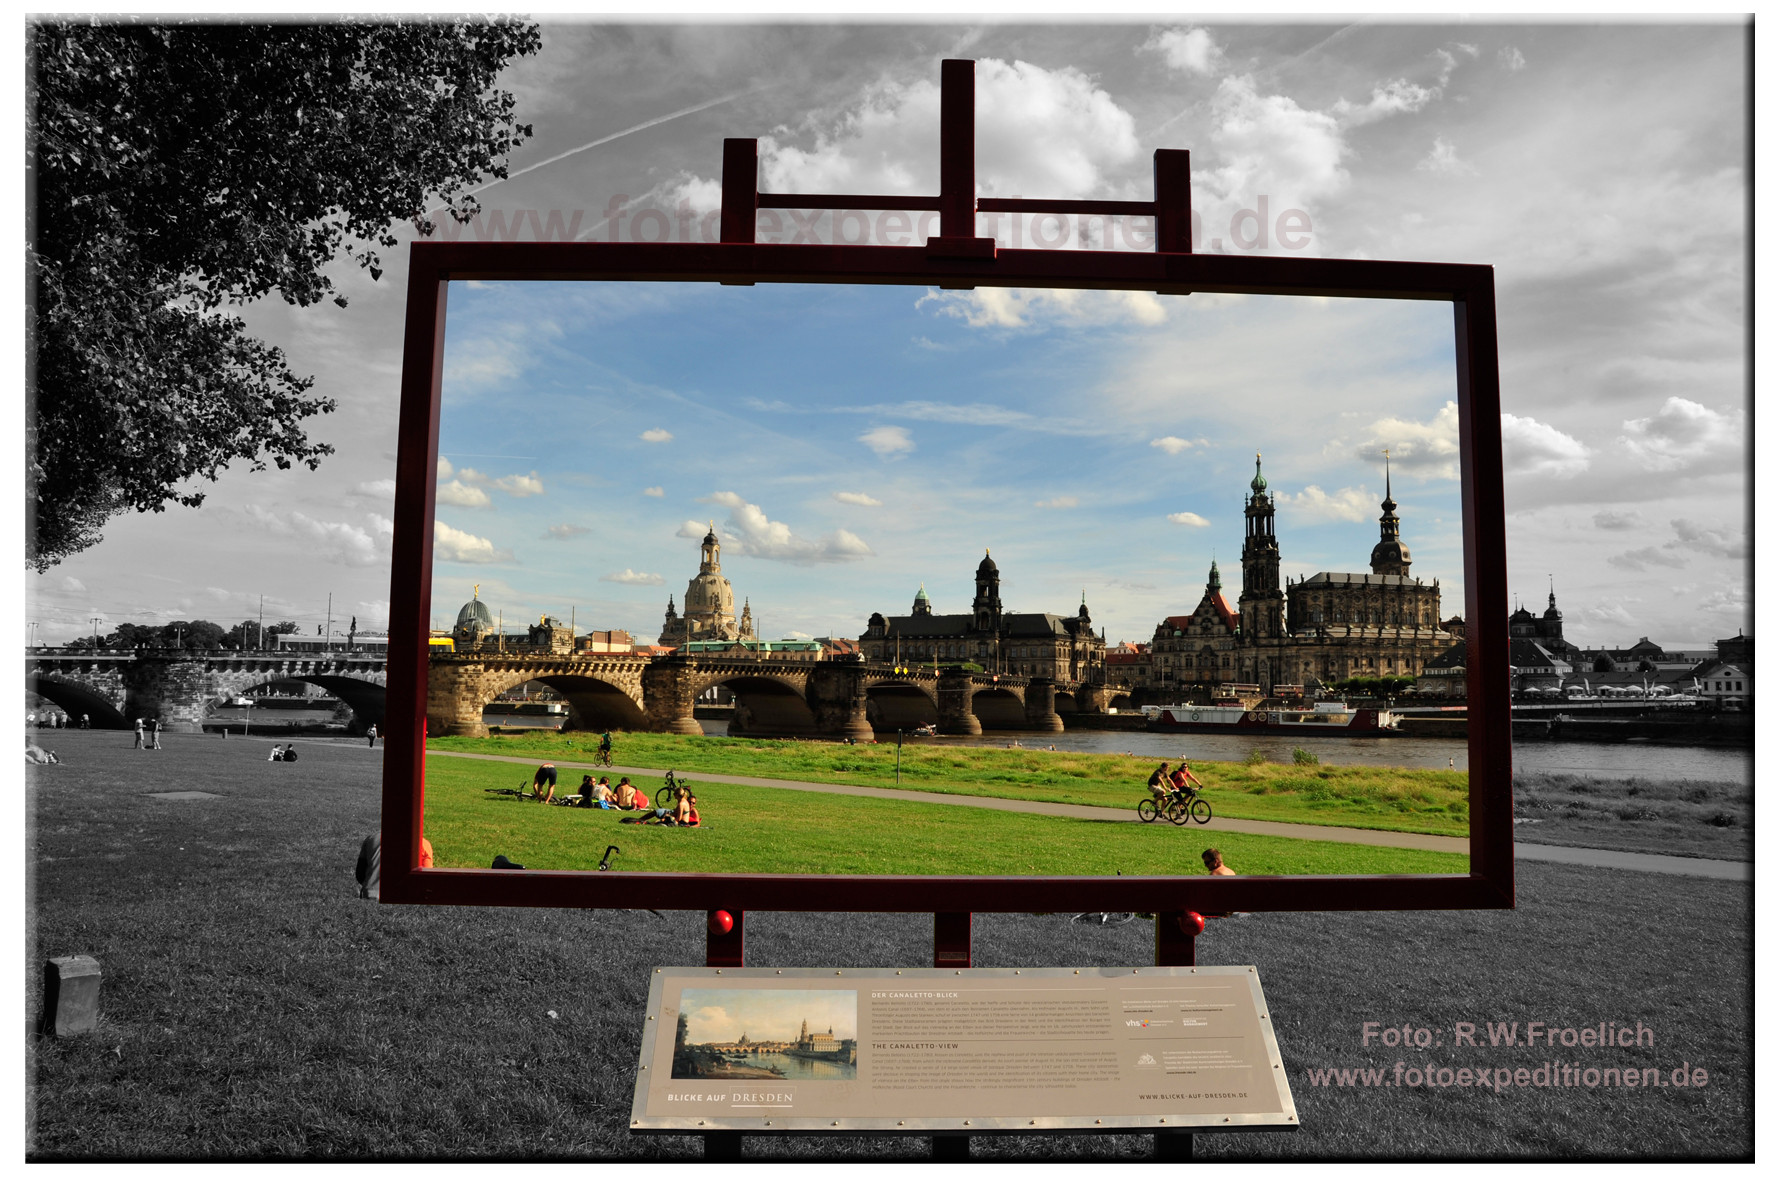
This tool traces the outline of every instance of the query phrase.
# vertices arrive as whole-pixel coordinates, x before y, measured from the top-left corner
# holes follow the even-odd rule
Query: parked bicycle
[[[657,794],[657,803],[661,808],[673,805],[684,793],[689,791],[689,785],[687,779],[680,779],[676,777],[674,770],[667,770],[664,786],[660,788]]]

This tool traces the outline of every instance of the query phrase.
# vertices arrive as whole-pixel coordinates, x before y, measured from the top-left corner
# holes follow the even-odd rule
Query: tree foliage
[[[117,513],[202,503],[193,479],[214,480],[231,461],[314,468],[333,448],[307,436],[301,421],[336,407],[224,308],[271,294],[303,307],[338,293],[325,269],[340,253],[379,279],[393,223],[411,220],[428,233],[427,207],[441,206],[463,221],[479,208],[466,190],[506,171],[505,158],[532,130],[514,121],[514,97],[492,86],[507,61],[539,48],[537,28],[524,22],[459,20],[256,25],[44,22],[28,29],[27,174],[35,194],[29,212],[27,345],[33,362],[27,412],[27,564],[40,570],[96,542],[103,523]]]

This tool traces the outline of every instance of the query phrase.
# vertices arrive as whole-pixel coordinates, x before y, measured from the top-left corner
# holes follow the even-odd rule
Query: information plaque
[[[986,1134],[1046,1130],[1192,1131],[1297,1127],[1296,1112],[1257,972],[1252,966],[989,969],[658,968],[653,972],[631,1122],[635,1132]]]

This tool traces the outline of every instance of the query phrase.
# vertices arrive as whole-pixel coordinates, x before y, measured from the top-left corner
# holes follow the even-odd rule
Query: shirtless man
[[[1203,851],[1201,856],[1207,872],[1211,876],[1236,876],[1235,872],[1224,863],[1222,856],[1216,848],[1208,848]]]

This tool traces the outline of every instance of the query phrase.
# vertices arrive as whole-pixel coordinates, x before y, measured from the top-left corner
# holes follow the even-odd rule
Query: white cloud
[[[537,472],[533,471],[527,475],[515,474],[501,478],[494,483],[494,487],[515,498],[525,498],[544,494],[543,484]]]
[[[1080,327],[1134,324],[1147,327],[1165,322],[1168,312],[1162,298],[1149,291],[1104,291],[983,287],[970,291],[933,291],[918,301],[918,306],[932,302],[940,313],[965,320],[969,327],[1016,329],[1052,325]]]
[[[470,564],[510,562],[513,555],[507,550],[498,549],[491,541],[456,529],[437,519],[435,523],[434,544],[434,556],[440,560]]]
[[[1363,522],[1376,519],[1379,514],[1378,497],[1364,488],[1344,488],[1332,494],[1326,493],[1317,485],[1310,485],[1297,494],[1289,494],[1276,489],[1272,494],[1277,504],[1289,507],[1299,522],[1326,520],[1342,520]]]
[[[1049,499],[1035,502],[1035,507],[1051,509],[1068,509],[1078,507],[1078,498],[1074,496],[1057,496]]]
[[[1399,78],[1372,89],[1370,100],[1357,105],[1341,99],[1331,108],[1345,126],[1358,126],[1399,114],[1411,114],[1419,111],[1442,93],[1439,87],[1426,87]],[[1443,70],[1449,71],[1452,60],[1449,54],[1441,58]]]
[[[643,491],[643,495],[655,498],[662,498],[665,494],[662,486],[647,487]]]
[[[70,576],[64,576],[61,580],[61,588],[67,591],[77,593],[82,593],[86,591],[86,586],[80,579]]]
[[[1687,564],[1687,559],[1671,552],[1664,547],[1644,547],[1610,556],[1607,560],[1611,565],[1634,571],[1645,571],[1653,567],[1683,569]]]
[[[356,494],[378,500],[394,501],[396,492],[396,481],[391,478],[364,482],[356,485],[353,490]],[[447,462],[440,458],[439,463],[440,468]]]
[[[976,176],[983,196],[1037,195],[1056,198],[1103,196],[1104,180],[1136,157],[1140,150],[1133,117],[1080,70],[1068,67],[1052,70],[1025,62],[1010,63],[986,57],[975,65]],[[937,80],[927,77],[908,83],[886,78],[867,87],[841,110],[813,112],[800,130],[811,135],[810,147],[788,142],[794,131],[788,128],[759,140],[760,170],[765,190],[783,192],[933,193],[939,190],[938,156],[929,147],[939,140],[940,93]],[[793,241],[794,221],[784,218],[785,240]],[[964,232],[960,227],[941,227],[942,233]]]
[[[873,551],[864,541],[849,531],[840,529],[815,540],[797,536],[785,522],[770,520],[761,508],[731,491],[718,491],[704,499],[730,509],[723,533],[728,549],[746,556],[801,565],[855,560],[872,555]],[[692,523],[685,523],[684,529],[690,528]]]
[[[287,518],[250,503],[242,510],[256,525],[275,535],[293,537],[301,540],[304,555],[351,567],[364,567],[378,565],[386,560],[386,550],[380,539],[391,537],[392,525],[390,519],[369,513],[369,529],[343,522],[329,522],[313,519],[298,511],[291,512]]]
[[[455,474],[453,466],[446,456],[439,455],[437,469],[437,477],[439,481],[448,480]]]
[[[1675,518],[1671,523],[1678,542],[1668,543],[1670,548],[1677,546],[1702,553],[1733,559],[1743,559],[1749,555],[1743,530],[1700,524],[1691,520]]]
[[[1549,425],[1528,417],[1518,417],[1505,413],[1501,415],[1504,462],[1510,473],[1516,475],[1547,475],[1567,480],[1586,470],[1590,466],[1591,449],[1577,440]]]
[[[1457,176],[1462,175],[1474,175],[1477,171],[1474,166],[1459,158],[1455,146],[1436,135],[1431,152],[1416,164],[1417,169],[1441,175]]]
[[[1341,193],[1350,180],[1341,162],[1345,149],[1340,121],[1330,113],[1306,109],[1284,95],[1260,95],[1251,76],[1241,75],[1224,78],[1211,102],[1212,126],[1210,137],[1220,166],[1200,173],[1197,184],[1208,207],[1201,208],[1204,225],[1227,225],[1236,207],[1255,207],[1264,196],[1275,214],[1290,207],[1309,210],[1314,203]]]
[[[1497,57],[1504,69],[1510,72],[1518,72],[1525,68],[1526,62],[1523,54],[1517,47],[1507,46],[1497,50]]]
[[[1742,410],[1719,413],[1693,401],[1675,396],[1669,398],[1655,415],[1624,422],[1621,443],[1650,472],[1670,472],[1720,460],[1733,468],[1745,458],[1745,419]]]
[[[590,533],[590,528],[574,524],[561,524],[548,527],[542,538],[546,540],[567,540]]]
[[[457,479],[441,485],[437,488],[436,499],[437,503],[459,507],[482,508],[490,506],[490,498],[486,492],[480,488],[470,486]]]
[[[1211,526],[1209,520],[1193,512],[1169,513],[1166,519],[1172,523],[1178,525],[1196,528],[1203,528]]]
[[[1644,520],[1638,513],[1631,511],[1602,511],[1594,514],[1593,523],[1597,528],[1613,531],[1626,531],[1640,528],[1645,524]]]
[[[1165,436],[1151,440],[1150,446],[1162,450],[1170,455],[1176,455],[1195,446],[1194,442],[1174,436]]]
[[[1195,74],[1209,75],[1215,72],[1224,57],[1223,52],[1215,43],[1209,31],[1202,28],[1193,27],[1186,29],[1170,29],[1154,34],[1140,49],[1159,51],[1169,68]]]
[[[601,576],[600,581],[629,585],[648,586],[663,586],[665,579],[660,575],[656,574],[635,572],[630,567],[620,572]]]
[[[833,498],[839,502],[862,507],[880,507],[882,502],[864,493],[843,491],[833,492]]]
[[[915,450],[915,446],[910,437],[910,433],[906,428],[895,426],[881,426],[873,429],[858,437],[858,441],[873,450],[877,456],[886,457]]]
[[[644,441],[651,443],[661,443],[671,441],[674,437],[671,432],[662,428],[652,428],[641,433],[640,438]]]
[[[456,473],[459,480],[464,483],[476,486],[482,486],[490,482],[490,477],[484,473],[472,468],[462,468]]]
[[[844,413],[858,413],[969,425],[1013,426],[1028,424],[1034,417],[1024,412],[986,403],[957,404],[921,401],[898,403],[880,403],[843,409]]]
[[[1460,441],[1457,405],[1448,400],[1430,421],[1422,422],[1393,417],[1377,420],[1368,429],[1366,438],[1355,447],[1355,453],[1362,459],[1376,464],[1384,462],[1386,449],[1393,468],[1421,476],[1450,479],[1457,478],[1459,471]]]

